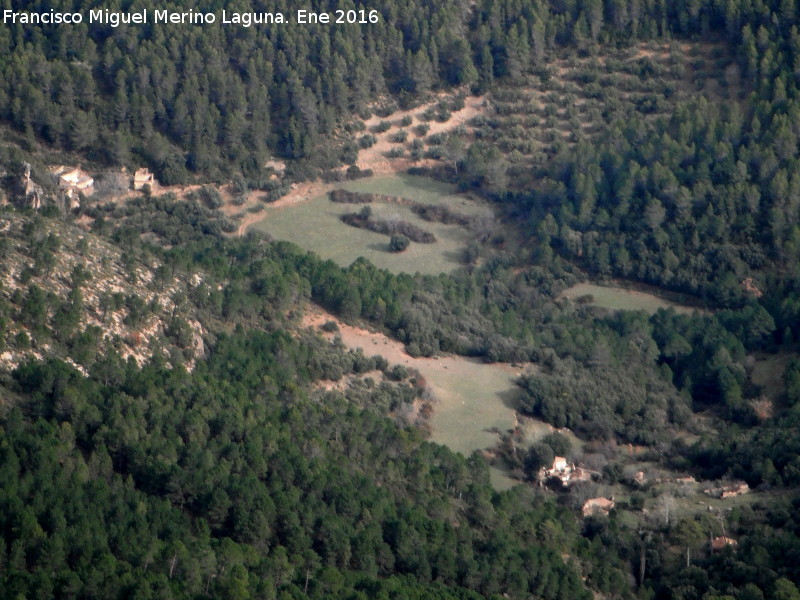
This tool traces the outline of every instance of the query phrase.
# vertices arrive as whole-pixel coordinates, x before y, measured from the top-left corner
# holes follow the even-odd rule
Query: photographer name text
[[[147,9],[131,12],[112,11],[107,9],[97,9],[88,11],[88,16],[81,12],[62,12],[53,10],[40,12],[19,12],[7,9],[2,11],[3,23],[7,25],[19,24],[24,25],[72,25],[84,23],[106,25],[114,28],[124,25],[170,24],[179,25],[208,25],[217,24],[238,26],[247,28],[256,25],[290,24],[307,25],[342,25],[366,25],[379,23],[382,15],[376,10],[365,9],[339,10],[328,12],[317,12],[299,8],[290,15],[282,12],[235,12],[224,10],[220,13],[189,10],[177,12],[169,10]]]

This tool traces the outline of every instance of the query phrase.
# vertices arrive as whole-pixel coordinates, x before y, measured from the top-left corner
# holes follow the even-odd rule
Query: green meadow
[[[253,226],[276,239],[291,241],[345,267],[360,257],[365,257],[377,266],[395,272],[434,274],[453,271],[461,266],[463,252],[473,235],[464,227],[425,221],[405,206],[392,203],[374,202],[370,204],[374,217],[381,219],[397,218],[414,224],[434,234],[437,241],[431,244],[412,243],[403,253],[390,253],[388,236],[349,226],[341,222],[339,217],[346,212],[357,212],[364,204],[339,204],[331,202],[327,194],[287,206],[267,207],[264,220]],[[336,186],[351,191],[382,194],[402,197],[429,204],[444,204],[455,210],[467,214],[475,214],[483,210],[478,203],[456,193],[452,186],[421,177],[402,175],[394,175],[341,183]]]
[[[702,309],[676,303],[647,292],[612,286],[604,286],[588,283],[579,283],[564,291],[560,296],[574,300],[586,296],[591,296],[591,305],[612,310],[641,310],[653,315],[659,308],[673,308],[677,313],[690,314],[696,310],[702,312]]]

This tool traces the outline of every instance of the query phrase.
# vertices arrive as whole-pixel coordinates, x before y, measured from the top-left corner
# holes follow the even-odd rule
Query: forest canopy
[[[528,173],[514,172],[502,143],[439,136],[441,176],[487,197],[511,229],[474,241],[466,268],[445,276],[395,275],[360,259],[345,268],[286,243],[251,236],[227,239],[235,227],[218,212],[223,197],[210,186],[186,195],[144,193],[123,204],[89,203],[82,214],[119,274],[135,291],[108,293],[91,305],[92,273],[80,267],[58,273],[59,253],[89,254],[59,240],[71,219],[56,207],[21,210],[0,239],[0,346],[25,358],[0,376],[0,591],[9,598],[444,598],[634,598],[688,600],[798,598],[800,537],[798,429],[800,310],[800,166],[798,159],[799,3],[789,0],[555,0],[389,1],[378,7],[380,19],[365,26],[222,27],[4,24],[0,29],[0,118],[13,140],[1,148],[4,193],[26,154],[43,147],[85,158],[98,168],[148,165],[163,184],[231,181],[240,193],[263,186],[273,201],[294,181],[356,161],[364,117],[412,105],[434,91],[482,92],[550,79],[549,57],[592,57],[599,73],[604,50],[656,39],[719,44],[719,66],[734,66],[748,83],[737,96],[674,101],[674,90],[636,102],[635,110],[567,143],[557,138]],[[658,466],[705,479],[739,478],[759,496],[724,513],[694,513],[652,484],[630,485],[607,515],[581,516],[572,505],[596,486],[569,496],[521,486],[504,494],[493,491],[484,454],[461,456],[426,440],[423,431],[396,418],[421,392],[406,372],[298,327],[299,311],[314,301],[343,321],[364,323],[396,337],[413,357],[448,353],[532,365],[519,380],[520,414],[573,430],[593,449],[637,444]],[[560,293],[586,276],[631,280],[690,295],[695,314],[603,310]],[[500,432],[509,456],[532,472],[573,445],[551,435],[532,453],[518,452],[512,432]],[[147,317],[163,318],[163,329],[146,357],[123,359],[119,350],[136,341]],[[95,2],[4,2],[14,11],[91,10]],[[784,360],[782,374],[759,386],[752,376],[767,356]],[[613,456],[594,475],[615,486],[630,478]],[[287,159],[287,179],[271,186],[266,163],[273,155]],[[115,317],[131,330],[127,340],[101,333]],[[317,11],[358,8],[350,2],[314,2],[306,8]],[[411,243],[408,230],[388,231],[398,253]],[[387,380],[348,386],[343,383],[377,370]],[[658,70],[646,60],[629,68],[643,80]],[[192,10],[220,12],[228,4],[202,0]],[[597,98],[604,92],[590,71],[583,82]],[[151,293],[175,285],[167,308]],[[735,536],[715,551],[711,533]],[[278,0],[269,9],[289,13],[297,4]],[[259,11],[263,4],[242,0],[236,10]],[[139,0],[123,6],[132,11],[155,6]],[[202,330],[203,353],[189,351]],[[188,2],[157,7],[186,11]],[[431,221],[456,217],[429,211]]]

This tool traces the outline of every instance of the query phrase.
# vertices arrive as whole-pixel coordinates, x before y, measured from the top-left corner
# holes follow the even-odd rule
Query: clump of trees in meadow
[[[412,241],[419,243],[436,243],[436,237],[431,233],[412,223],[398,218],[384,219],[374,217],[369,206],[365,206],[359,212],[347,213],[341,215],[340,219],[346,224],[351,226],[370,230],[376,233],[384,234],[392,236],[398,234],[402,235]]]

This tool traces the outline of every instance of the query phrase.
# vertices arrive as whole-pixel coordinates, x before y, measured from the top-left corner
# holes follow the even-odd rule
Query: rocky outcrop
[[[28,207],[38,211],[41,208],[44,195],[43,188],[32,180],[31,175],[31,165],[26,162],[23,165],[23,173],[18,182],[19,197],[19,201],[24,207]]]

